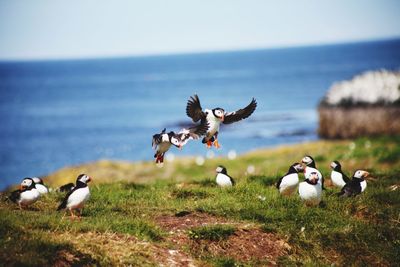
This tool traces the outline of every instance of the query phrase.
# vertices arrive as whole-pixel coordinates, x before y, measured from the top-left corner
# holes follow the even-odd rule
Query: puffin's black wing
[[[74,189],[68,192],[64,198],[61,204],[58,206],[57,211],[62,210],[60,209],[65,209],[68,202],[68,199],[71,194],[78,188],[76,187],[74,187]]]
[[[342,177],[343,179],[346,184],[350,182],[351,181],[349,177],[345,174],[342,172]]]
[[[231,176],[227,175],[229,177],[232,184],[233,187],[236,183],[235,182],[235,181]]]
[[[278,181],[276,184],[276,188],[279,189],[280,187],[280,185],[284,177],[283,175]]]
[[[194,137],[195,137],[195,139],[199,138],[201,136],[206,134],[209,128],[209,125],[207,121],[206,120],[202,120],[202,122],[200,124],[189,128],[189,131],[193,138]],[[197,136],[193,136],[194,135],[195,135]]]
[[[71,191],[74,187],[75,185],[73,183],[70,183],[60,186],[59,191],[62,192],[67,192]]]
[[[162,135],[166,132],[166,128],[164,128],[162,132],[159,134],[157,134],[153,135],[152,140],[152,146],[154,150],[156,146],[162,142]]]
[[[11,193],[9,197],[9,199],[15,203],[17,202],[19,198],[20,198],[21,190],[16,190],[12,192]]]
[[[187,116],[191,117],[194,123],[202,119],[205,119],[206,115],[202,110],[202,109],[199,98],[196,93],[194,96],[190,97],[190,98],[187,103],[186,112]]]
[[[239,121],[243,119],[247,118],[253,113],[257,106],[257,103],[255,99],[253,98],[249,105],[242,109],[236,110],[238,111],[228,113],[225,115],[223,123],[226,124],[228,124]]]

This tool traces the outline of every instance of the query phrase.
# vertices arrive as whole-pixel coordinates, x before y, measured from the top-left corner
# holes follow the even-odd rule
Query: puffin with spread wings
[[[173,132],[166,133],[165,127],[162,132],[158,134],[153,135],[152,142],[152,148],[156,150],[154,157],[156,159],[156,163],[163,163],[165,153],[169,150],[172,145],[180,149],[190,140],[197,139],[201,137],[199,136],[205,135],[208,129],[208,122],[203,122],[198,125],[193,126],[188,128],[184,128],[177,133]]]
[[[253,98],[249,105],[242,109],[232,112],[225,112],[224,108],[205,109],[203,112],[200,102],[199,98],[197,93],[188,100],[186,110],[186,114],[195,122],[201,121],[201,123],[208,122],[209,127],[205,136],[201,142],[205,143],[209,149],[213,144],[216,148],[220,148],[220,144],[218,142],[218,135],[221,122],[225,124],[230,124],[247,118],[253,113],[257,106],[257,101]]]

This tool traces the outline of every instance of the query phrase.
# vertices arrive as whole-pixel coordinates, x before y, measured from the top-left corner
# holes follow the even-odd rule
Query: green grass
[[[177,232],[166,229],[159,221],[160,216],[168,216],[184,221],[191,214],[205,214],[243,225],[249,224],[253,227],[272,234],[289,245],[287,252],[276,259],[279,265],[372,265],[395,266],[400,260],[400,189],[392,191],[391,186],[400,184],[399,137],[382,137],[373,139],[364,138],[353,141],[336,141],[311,143],[254,152],[242,156],[235,160],[220,158],[206,161],[205,165],[197,166],[191,158],[166,163],[163,169],[154,167],[152,163],[109,163],[105,161],[61,170],[47,178],[55,185],[59,184],[57,178],[62,174],[72,177],[82,172],[86,172],[95,178],[91,187],[91,198],[84,209],[82,221],[72,221],[55,210],[63,195],[55,192],[43,197],[28,210],[19,211],[15,204],[5,201],[5,196],[1,195],[0,212],[0,262],[8,266],[93,265],[114,265],[155,266],[165,262],[170,249],[178,250],[192,258],[198,265],[225,266],[250,266],[261,265],[262,259],[243,260],[239,258],[209,253],[207,257],[199,256],[190,246],[190,242],[182,246],[170,240]],[[330,176],[329,162],[336,159],[341,161],[344,171],[350,176],[355,169],[368,169],[375,180],[369,181],[367,189],[362,195],[347,199],[339,199],[335,194],[338,190],[330,187],[324,192],[322,204],[318,207],[306,207],[297,196],[283,197],[279,195],[274,185],[277,179],[284,174],[292,163],[300,161],[304,154],[312,154],[325,178]],[[237,225],[218,225],[193,226],[183,232],[188,240],[207,240],[221,246],[235,233]],[[214,184],[215,167],[224,164],[238,183],[234,188],[219,188]],[[252,174],[245,173],[249,165],[254,165],[257,171]],[[117,180],[126,176],[128,181]],[[140,183],[145,177],[148,182]]]

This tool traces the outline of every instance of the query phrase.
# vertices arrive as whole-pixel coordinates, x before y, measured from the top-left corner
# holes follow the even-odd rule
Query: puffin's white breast
[[[208,124],[209,122],[209,128],[207,132],[208,133],[207,136],[211,138],[216,132],[219,132],[220,124],[220,120],[215,117],[212,112],[212,110],[208,110],[207,108],[207,119],[206,117]]]
[[[218,185],[223,187],[226,186],[233,186],[233,185],[229,176],[226,175],[221,173],[218,173],[216,177],[216,181]]]
[[[299,181],[299,178],[297,173],[292,173],[283,177],[283,178],[279,186],[279,190],[281,194],[288,195],[293,193],[296,189],[297,185]]]
[[[362,192],[366,189],[367,185],[367,183],[365,180],[360,183],[361,188],[361,192]]]
[[[306,182],[301,182],[299,185],[299,192],[300,198],[310,204],[317,205],[320,203],[322,194],[322,188],[320,183],[315,184],[317,185],[312,185]]]
[[[23,205],[28,205],[33,203],[37,201],[40,196],[40,195],[39,191],[35,188],[22,192],[20,195],[20,198],[18,202]]]
[[[73,208],[71,209],[79,208],[83,207],[84,203],[90,198],[90,193],[88,185],[87,187],[79,188],[72,193],[69,197],[67,203],[67,208]]]
[[[41,184],[35,184],[36,189],[37,189],[40,194],[47,194],[48,192],[48,188],[45,186]]]
[[[334,185],[338,187],[343,188],[344,185],[346,184],[344,180],[343,179],[343,175],[339,172],[332,170],[331,175],[331,180]]]

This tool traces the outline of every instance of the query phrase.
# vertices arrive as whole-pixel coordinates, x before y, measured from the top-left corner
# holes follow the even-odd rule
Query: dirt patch
[[[169,231],[170,235],[166,238],[180,248],[185,247],[189,249],[192,255],[196,255],[196,257],[208,257],[211,255],[217,257],[232,258],[240,262],[262,262],[268,265],[277,265],[277,261],[278,257],[285,255],[291,247],[287,243],[280,239],[274,233],[267,233],[263,231],[255,224],[232,221],[225,218],[213,216],[206,213],[188,213],[181,216],[169,215],[164,215],[157,218],[156,221],[161,227]],[[235,228],[235,232],[226,239],[218,241],[204,240],[194,240],[188,237],[188,230],[192,228],[203,226],[212,226],[221,225],[229,225]]]

